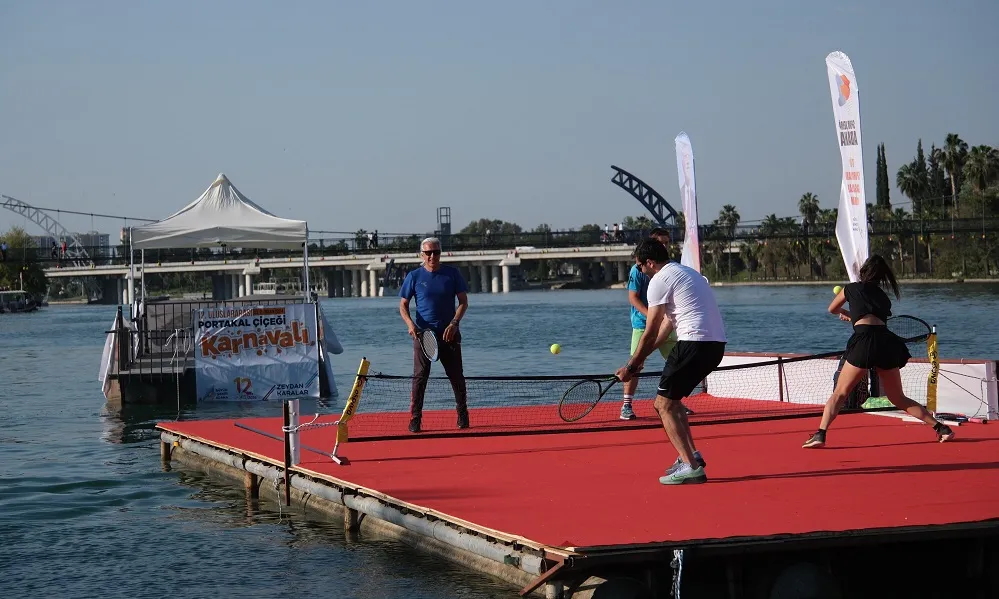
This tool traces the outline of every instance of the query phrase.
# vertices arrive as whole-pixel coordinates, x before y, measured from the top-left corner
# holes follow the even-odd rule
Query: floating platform
[[[338,450],[349,457],[349,466],[330,460],[336,427],[306,429],[301,432],[301,461],[286,474],[282,422],[279,418],[161,422],[162,456],[239,476],[253,495],[264,489],[283,497],[286,483],[292,501],[342,515],[348,531],[370,527],[509,582],[525,594],[553,597],[667,597],[678,586],[684,597],[774,597],[999,596],[999,424],[964,423],[953,442],[937,443],[931,427],[885,414],[842,414],[831,429],[827,448],[807,450],[800,446],[817,426],[816,417],[693,426],[694,437],[707,463],[707,484],[663,487],[657,480],[677,456],[661,428],[560,431],[526,435],[475,435],[351,441]],[[656,418],[648,401],[635,404],[640,419]],[[367,414],[357,414],[349,425],[362,431]],[[441,422],[454,419],[452,411],[440,415]],[[472,433],[480,413],[472,409]],[[801,591],[809,585],[819,589],[815,595]],[[800,594],[781,594],[793,586]]]

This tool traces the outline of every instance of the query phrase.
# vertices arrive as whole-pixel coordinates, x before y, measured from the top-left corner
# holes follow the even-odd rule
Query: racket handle
[[[989,419],[985,418],[969,417],[968,422],[983,424],[987,424]]]

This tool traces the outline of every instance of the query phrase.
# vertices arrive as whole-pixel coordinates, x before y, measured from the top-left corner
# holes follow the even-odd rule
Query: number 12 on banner
[[[242,377],[237,377],[233,379],[234,381],[237,394],[241,395],[244,394],[250,394],[252,387],[252,383],[251,379]]]

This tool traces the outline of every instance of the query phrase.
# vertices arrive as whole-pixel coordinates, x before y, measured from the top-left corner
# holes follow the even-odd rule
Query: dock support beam
[[[560,582],[547,582],[544,587],[544,591],[545,599],[563,599],[563,584]]]
[[[168,464],[171,460],[171,444],[166,441],[161,441],[160,445],[160,449],[161,461]]]
[[[344,512],[344,527],[346,532],[358,532],[360,525],[360,520],[358,511],[356,509],[346,508]]]
[[[259,499],[259,476],[248,471],[244,473],[244,483],[247,493],[247,497],[254,500]]]

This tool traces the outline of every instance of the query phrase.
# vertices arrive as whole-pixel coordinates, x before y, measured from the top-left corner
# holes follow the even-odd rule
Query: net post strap
[[[357,410],[370,366],[370,362],[362,356],[351,391],[341,416],[335,423],[337,427],[337,432],[333,448],[330,455],[331,459],[338,464],[348,463],[346,458],[338,454],[341,443],[347,443],[349,439],[348,424],[353,417]]]

